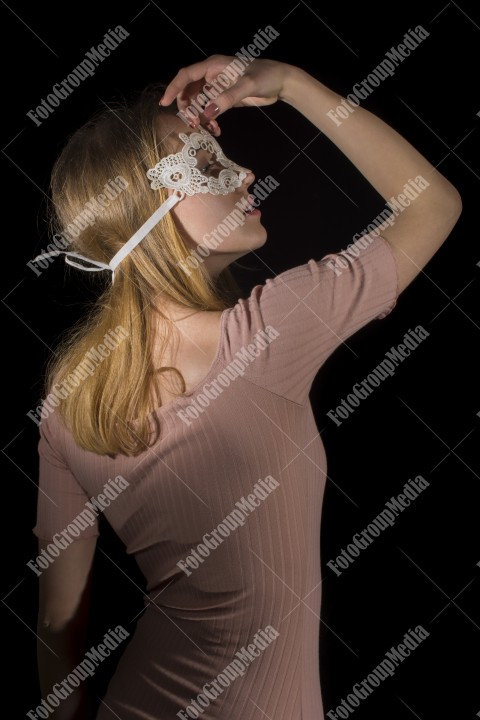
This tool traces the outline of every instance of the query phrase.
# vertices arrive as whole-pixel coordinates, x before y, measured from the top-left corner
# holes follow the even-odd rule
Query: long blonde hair
[[[177,227],[171,213],[167,213],[118,268],[113,286],[109,273],[102,273],[104,289],[87,318],[69,332],[48,364],[45,391],[47,397],[53,388],[63,388],[63,397],[56,410],[80,447],[98,454],[138,455],[160,436],[160,424],[153,410],[162,403],[155,381],[159,373],[173,372],[180,381],[181,394],[185,392],[184,378],[175,367],[154,367],[153,342],[158,343],[160,357],[173,339],[173,326],[161,309],[161,297],[195,311],[222,310],[232,305],[241,292],[228,268],[215,279],[211,278],[202,264],[188,276],[178,265],[190,255],[188,244]],[[132,104],[116,103],[100,113],[72,135],[57,160],[51,176],[52,232],[61,232],[80,216],[89,202],[100,193],[108,181],[119,177],[128,184],[78,236],[68,248],[94,260],[108,263],[111,258],[168,196],[166,189],[152,190],[145,172],[172,151],[164,121],[174,111],[158,106],[162,86],[148,86]],[[94,363],[94,372],[84,372],[82,381],[75,388],[72,383],[92,351],[98,356],[98,348],[104,348],[101,362]],[[106,338],[118,338],[113,350],[105,352]]]

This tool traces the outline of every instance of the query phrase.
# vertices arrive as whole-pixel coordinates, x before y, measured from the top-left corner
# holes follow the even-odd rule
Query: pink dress
[[[120,476],[127,482],[102,512],[147,578],[146,608],[135,627],[123,624],[131,636],[113,652],[123,653],[98,712],[97,720],[159,720],[199,717],[209,720],[324,720],[318,662],[321,596],[320,525],[327,468],[324,449],[309,400],[310,387],[321,366],[338,345],[374,318],[382,318],[394,308],[399,291],[394,255],[388,243],[380,236],[353,258],[334,268],[335,254],[293,268],[253,288],[249,297],[223,312],[217,354],[207,376],[191,393],[157,409],[161,424],[161,437],[149,450],[134,458],[99,456],[79,448],[54,412],[40,425],[40,472],[36,536],[50,540],[85,510],[85,503],[103,492],[105,485]],[[98,535],[97,521],[80,533],[79,538]]]

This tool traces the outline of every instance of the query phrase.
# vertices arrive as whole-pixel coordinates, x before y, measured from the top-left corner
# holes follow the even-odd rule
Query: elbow
[[[73,616],[66,616],[50,617],[43,617],[38,619],[38,633],[43,636],[50,635],[55,635],[63,633],[68,630],[73,620]]]
[[[447,214],[456,222],[461,215],[463,207],[461,195],[454,185],[448,182],[448,186],[442,194],[441,203],[442,207]]]
[[[56,599],[49,603],[45,603],[39,608],[38,619],[38,625],[39,633],[54,635],[67,632],[67,633],[83,624],[87,615],[86,606],[81,604],[81,598],[68,602],[57,602]]]
[[[462,212],[463,208],[462,198],[461,197],[457,190],[457,203],[457,219],[459,218]]]
[[[448,182],[437,189],[435,193],[429,198],[425,195],[425,205],[423,211],[423,216],[429,226],[435,228],[446,237],[452,230],[456,224],[462,212],[463,207],[461,195],[453,185]]]
[[[449,218],[452,231],[459,219],[461,215],[463,207],[462,200],[459,192],[454,188],[453,188],[450,199],[449,208],[450,215]]]
[[[463,205],[461,196],[457,189],[452,185],[451,187],[450,200],[452,204],[454,213],[457,220],[461,214],[463,209]]]

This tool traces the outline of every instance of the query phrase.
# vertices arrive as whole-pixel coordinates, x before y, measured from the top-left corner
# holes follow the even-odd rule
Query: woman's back
[[[253,288],[249,298],[222,312],[188,319],[189,340],[204,358],[200,380],[195,384],[195,364],[184,342],[179,355],[190,376],[192,394],[175,398],[155,411],[160,423],[160,436],[150,449],[136,456],[99,456],[80,449],[54,415],[42,423],[40,483],[46,497],[55,498],[56,506],[42,500],[35,532],[41,537],[49,538],[80,516],[88,500],[102,495],[108,479],[123,478],[124,487],[102,512],[147,578],[147,609],[121,659],[97,719],[174,717],[208,685],[218,696],[206,717],[248,716],[251,720],[323,718],[318,662],[321,589],[319,536],[323,497],[327,474],[326,457],[309,401],[309,390],[319,368],[340,342],[368,322],[389,312],[397,298],[397,279],[394,258],[386,241],[377,237],[349,271],[336,276],[325,259],[294,268]],[[81,534],[92,538],[98,531],[96,523]]]

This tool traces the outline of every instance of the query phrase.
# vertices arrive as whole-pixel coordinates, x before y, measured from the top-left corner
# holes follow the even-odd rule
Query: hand
[[[221,131],[215,118],[232,107],[259,106],[271,105],[281,98],[286,77],[291,66],[280,62],[264,59],[257,59],[241,71],[239,58],[222,55],[213,55],[205,60],[181,69],[167,87],[159,104],[170,105],[176,97],[179,112],[192,127],[204,125],[215,135],[220,135]],[[228,84],[225,88],[218,79],[228,65],[230,77],[224,73],[222,79],[228,78]]]

